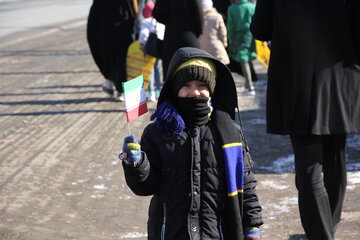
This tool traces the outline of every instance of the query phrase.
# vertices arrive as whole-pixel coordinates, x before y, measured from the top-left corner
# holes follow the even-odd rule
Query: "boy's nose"
[[[200,96],[200,93],[198,89],[194,89],[191,94],[192,97],[195,97]]]

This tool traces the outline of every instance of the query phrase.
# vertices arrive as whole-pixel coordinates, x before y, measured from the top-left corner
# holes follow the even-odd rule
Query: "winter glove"
[[[131,165],[135,167],[139,164],[142,158],[142,156],[140,148],[141,148],[137,141],[136,140],[134,135],[130,135],[124,138],[124,142],[122,150],[126,153],[126,157],[121,156],[123,153],[120,154],[119,157],[127,166]]]
[[[261,239],[260,232],[259,228],[253,227],[249,228],[245,228],[244,236],[244,240],[250,240],[257,239]]]

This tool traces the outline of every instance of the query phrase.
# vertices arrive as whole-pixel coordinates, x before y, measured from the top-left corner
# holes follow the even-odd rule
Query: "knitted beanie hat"
[[[143,9],[142,13],[144,18],[147,18],[152,17],[152,12],[154,8],[154,3],[151,1],[150,1],[146,3]]]
[[[200,81],[205,83],[208,85],[210,92],[210,96],[213,93],[216,85],[216,68],[214,64],[211,60],[200,58],[194,58],[187,61],[182,64],[175,70],[175,74],[172,81],[172,96],[177,96],[180,89],[183,86],[188,82],[193,81]]]

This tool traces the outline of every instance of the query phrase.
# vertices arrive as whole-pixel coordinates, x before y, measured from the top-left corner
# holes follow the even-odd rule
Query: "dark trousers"
[[[333,240],[335,231],[340,219],[343,202],[346,188],[347,178],[345,156],[346,134],[334,134],[332,135],[312,135],[290,136],[295,157],[296,185],[298,192],[300,214],[302,225],[309,240]]]

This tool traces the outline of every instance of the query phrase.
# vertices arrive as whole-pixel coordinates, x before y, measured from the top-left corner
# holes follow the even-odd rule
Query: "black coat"
[[[224,164],[222,154],[221,147],[218,136],[213,136],[210,126],[195,127],[179,137],[175,136],[166,136],[160,133],[154,124],[150,124],[145,129],[141,141],[141,148],[146,153],[143,162],[138,168],[124,167],[127,184],[135,194],[144,196],[153,195],[149,209],[148,232],[148,239],[159,240],[162,232],[165,232],[165,239],[178,240],[190,239],[192,223],[190,219],[199,219],[200,228],[196,231],[202,233],[202,239],[220,239],[220,227],[226,237],[227,233],[221,221],[226,221],[224,215],[225,201],[227,197]],[[262,224],[262,219],[260,214],[261,208],[255,191],[256,181],[253,174],[250,170],[250,163],[247,157],[245,163],[245,181],[243,206],[244,210],[243,223],[244,227],[258,226]],[[199,185],[201,190],[192,194],[192,190],[195,185]]]
[[[105,78],[114,82],[117,90],[122,92],[121,82],[127,81],[126,68],[126,58],[128,47],[132,43],[133,38],[135,15],[132,0],[94,0],[89,13],[87,27],[87,38],[92,55],[100,71]]]
[[[227,186],[225,174],[225,167],[219,134],[215,129],[215,125],[211,120],[208,124],[185,129],[183,134],[179,136],[160,132],[155,123],[151,123],[145,128],[141,140],[141,148],[144,152],[141,164],[135,168],[123,165],[127,184],[136,195],[153,195],[149,209],[148,232],[148,239],[155,240],[166,239],[171,240],[204,239],[220,239],[221,231],[224,236],[228,236],[229,224],[225,224],[228,217],[225,213],[227,209]],[[176,53],[170,65],[168,78],[165,82],[161,92],[158,104],[170,99],[170,93],[173,78],[169,78],[177,67],[186,60],[197,57],[208,58],[215,63],[217,70],[216,86],[212,98],[212,102],[215,109],[221,109],[234,118],[237,105],[236,89],[230,71],[220,62],[200,49],[188,48],[183,48]],[[244,150],[244,159],[245,169],[244,176],[245,182],[242,206],[242,223],[244,227],[262,226],[261,210],[256,193],[256,181],[251,170],[250,156],[248,151]],[[227,238],[224,240],[241,240]],[[236,125],[240,135],[240,127]]]
[[[360,70],[354,48],[354,42],[351,38],[350,30],[344,0],[258,0],[255,13],[251,26],[251,30],[255,38],[261,40],[271,41],[271,55],[268,73],[267,104],[267,129],[269,133],[294,135],[303,134],[328,134],[360,132]]]
[[[194,47],[199,48],[199,37],[202,33],[203,19],[203,14],[202,7],[199,0],[157,0],[154,9],[152,13],[154,18],[159,22],[165,24],[165,32],[162,52],[163,68],[164,76],[167,72],[169,64],[173,55],[178,48],[185,47]]]
[[[230,5],[232,4],[232,0],[213,0],[213,7],[216,8],[219,13],[223,16],[225,23],[226,23],[227,14],[227,10]]]

